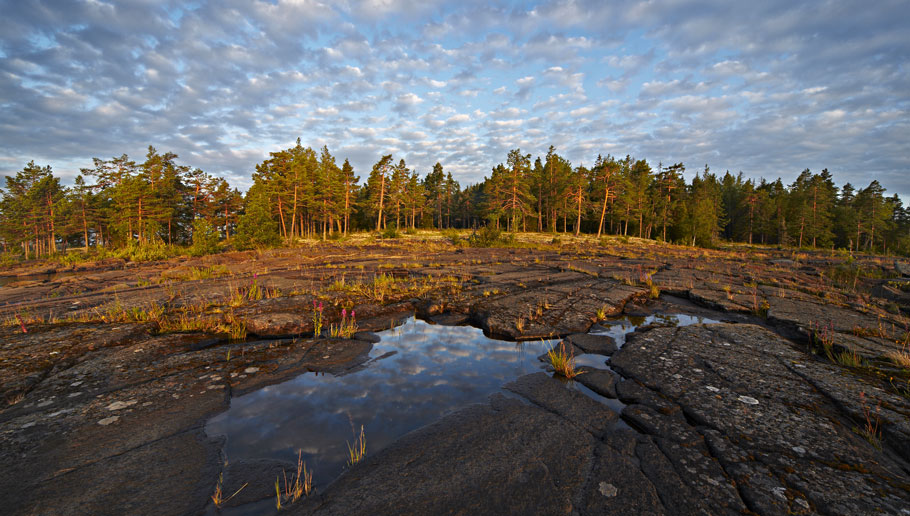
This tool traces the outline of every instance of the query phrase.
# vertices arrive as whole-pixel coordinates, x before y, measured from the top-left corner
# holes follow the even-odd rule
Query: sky
[[[105,159],[125,153],[141,163],[149,145],[180,155],[178,162],[224,177],[242,189],[248,188],[256,164],[297,141],[317,149],[326,144],[339,163],[348,158],[363,181],[379,157],[390,153],[424,176],[437,161],[463,185],[480,182],[514,148],[543,157],[551,144],[574,165],[592,165],[598,154],[645,159],[653,166],[684,162],[688,178],[708,165],[712,172],[743,172],[746,177],[792,181],[803,170],[830,170],[839,186],[848,181],[861,188],[875,178],[890,192],[910,200],[910,41],[908,1],[676,0],[626,1],[581,0],[528,2],[363,0],[241,0],[178,2],[151,0],[102,1],[0,0],[0,175],[13,175],[30,161],[51,166],[67,183],[96,157]]]

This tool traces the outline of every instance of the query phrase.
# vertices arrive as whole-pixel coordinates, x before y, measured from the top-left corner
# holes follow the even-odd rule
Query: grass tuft
[[[570,354],[565,351],[565,341],[561,341],[558,350],[552,347],[548,350],[547,355],[550,362],[556,373],[568,379],[572,379],[582,373],[575,370],[575,363],[574,350]]]
[[[227,498],[223,498],[223,474],[219,474],[219,478],[216,486],[215,491],[211,497],[216,507],[220,509],[223,504],[227,502],[241,492],[248,484],[247,482],[231,495]]]
[[[877,449],[881,449],[880,409],[881,403],[878,402],[873,413],[866,401],[865,393],[861,391],[860,398],[864,419],[863,427],[854,427],[854,431],[863,437]]]
[[[347,446],[349,451],[348,466],[352,466],[360,462],[366,454],[366,447],[364,431],[364,427],[361,425],[361,430],[359,435],[353,444],[347,442]]]

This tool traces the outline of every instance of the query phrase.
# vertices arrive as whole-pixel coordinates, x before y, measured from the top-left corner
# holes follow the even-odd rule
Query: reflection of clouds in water
[[[436,420],[445,414],[469,404],[483,401],[510,379],[542,367],[536,357],[547,349],[542,342],[515,343],[489,340],[477,328],[436,326],[412,319],[400,328],[379,333],[382,339],[370,354],[376,358],[390,351],[399,351],[395,356],[371,363],[366,369],[340,377],[307,374],[232,400],[231,409],[208,422],[207,431],[212,435],[227,435],[226,453],[233,460],[265,457],[294,461],[297,449],[303,449],[308,465],[317,471],[316,484],[327,483],[343,470],[347,454],[346,442],[353,442],[352,421],[357,430],[364,424],[368,453],[374,453],[407,432]]]

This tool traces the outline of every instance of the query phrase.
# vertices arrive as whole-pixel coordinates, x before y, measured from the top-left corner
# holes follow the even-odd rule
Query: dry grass
[[[905,369],[910,370],[910,352],[906,347],[899,351],[891,351],[886,353],[886,357],[890,360],[896,365]]]
[[[216,486],[215,491],[211,497],[216,507],[219,508],[225,503],[241,492],[248,484],[247,482],[231,495],[227,498],[223,498],[223,475],[219,473],[219,478]]]
[[[855,427],[854,431],[863,437],[877,449],[881,449],[880,408],[881,403],[877,401],[874,412],[872,411],[867,403],[864,392],[860,392],[860,397],[864,418],[864,422],[862,427]]]
[[[348,465],[351,466],[360,462],[366,454],[366,445],[364,432],[364,428],[362,425],[361,428],[360,433],[353,444],[347,443],[349,452]]]
[[[552,347],[548,350],[547,355],[550,362],[556,373],[566,378],[570,379],[574,378],[580,374],[575,368],[575,363],[574,350],[570,353],[566,353],[565,342],[561,341],[558,350]]]

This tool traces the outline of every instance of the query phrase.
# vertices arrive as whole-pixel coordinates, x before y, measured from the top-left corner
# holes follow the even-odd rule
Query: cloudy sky
[[[368,0],[243,0],[175,2],[152,0],[101,1],[0,0],[0,175],[12,175],[32,159],[69,179],[95,157],[108,158],[125,153],[141,162],[148,144],[180,155],[179,162],[225,177],[245,189],[255,165],[274,151],[292,146],[297,137],[314,148],[327,144],[340,163],[347,156],[363,179],[380,155],[392,153],[423,175],[439,160],[463,185],[479,181],[514,148],[542,156],[551,144],[574,164],[591,165],[598,154],[645,158],[654,165],[684,162],[691,173],[704,167],[790,181],[804,168],[830,170],[838,182],[864,186],[876,178],[889,190],[910,198],[910,66],[909,3],[905,0],[732,2],[728,0],[572,1],[511,2]]]

